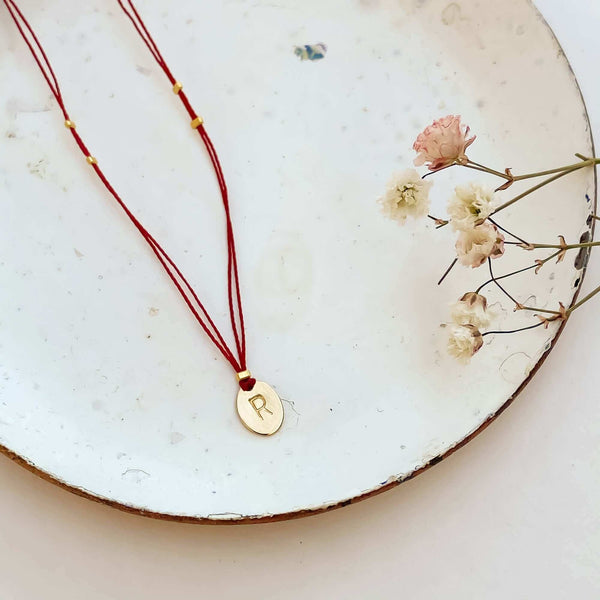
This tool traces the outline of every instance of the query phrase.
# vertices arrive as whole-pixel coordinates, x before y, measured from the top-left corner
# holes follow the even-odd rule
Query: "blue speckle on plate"
[[[294,51],[295,55],[299,57],[303,61],[308,60],[313,61],[320,60],[324,58],[327,51],[327,46],[323,43],[317,43],[315,44],[308,44],[301,46],[295,46]]]

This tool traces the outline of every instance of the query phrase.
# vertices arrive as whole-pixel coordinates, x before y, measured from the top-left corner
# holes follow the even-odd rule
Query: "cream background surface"
[[[209,527],[158,522],[124,514],[80,499],[39,480],[4,458],[0,462],[0,599],[5,600],[72,598],[100,599],[211,598],[432,598],[597,598],[600,594],[600,523],[597,509],[600,499],[600,376],[596,367],[600,344],[600,323],[595,319],[596,305],[592,303],[576,314],[551,356],[516,403],[500,419],[465,448],[415,480],[372,500],[331,513],[293,522],[251,526]],[[562,0],[539,0],[537,4],[554,28],[580,80],[590,111],[596,139],[600,139],[600,88],[596,76],[600,6],[593,0],[586,0],[566,14]],[[600,264],[593,254],[585,290],[600,279]]]

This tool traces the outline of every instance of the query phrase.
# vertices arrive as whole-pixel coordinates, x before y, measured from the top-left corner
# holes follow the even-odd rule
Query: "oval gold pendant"
[[[271,435],[277,432],[282,425],[284,414],[283,405],[279,397],[272,387],[263,382],[257,381],[251,391],[239,390],[237,397],[237,408],[238,414],[242,422],[249,430],[261,435]]]

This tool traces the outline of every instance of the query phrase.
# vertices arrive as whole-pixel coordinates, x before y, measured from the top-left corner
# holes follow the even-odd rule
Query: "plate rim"
[[[448,449],[402,477],[395,477],[371,489],[345,499],[317,506],[273,514],[240,516],[229,514],[211,517],[183,515],[148,510],[107,498],[71,484],[38,467],[21,455],[0,443],[0,453],[39,478],[75,495],[124,512],[158,520],[206,525],[226,525],[268,523],[291,520],[328,512],[371,498],[394,488],[416,477],[444,460],[466,445],[491,425],[517,398],[533,378],[555,346],[568,322],[563,320],[549,346],[540,357],[528,375],[514,392],[495,412],[491,414],[474,430]],[[587,106],[580,84],[567,55],[551,26],[532,0],[525,0],[551,35],[555,45],[564,58],[582,105],[585,122],[587,123],[591,148],[595,157],[595,143]],[[590,258],[581,270],[579,283],[570,306],[577,302],[586,275]],[[593,193],[592,204],[595,213],[598,203],[598,172],[594,167],[593,176]],[[593,241],[596,223],[593,219],[590,228]],[[589,258],[594,248],[590,248]]]

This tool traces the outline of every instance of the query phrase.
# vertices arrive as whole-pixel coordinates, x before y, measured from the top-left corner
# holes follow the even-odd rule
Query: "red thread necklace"
[[[89,165],[147,243],[173,283],[201,327],[236,373],[240,388],[237,395],[237,411],[244,425],[253,432],[269,436],[279,429],[283,420],[283,405],[276,392],[267,384],[254,379],[246,366],[246,342],[243,311],[233,227],[227,187],[218,156],[213,144],[205,128],[203,119],[196,113],[184,91],[182,85],[173,75],[132,1],[117,0],[119,5],[170,82],[173,91],[180,99],[191,120],[190,125],[199,135],[209,156],[219,186],[226,219],[228,300],[230,320],[235,345],[235,349],[230,348],[197,294],[183,274],[161,245],[137,219],[111,184],[78,132],[67,110],[57,78],[47,55],[36,34],[14,0],[3,0],[15,24],[28,47],[62,112],[65,126],[70,132]]]

